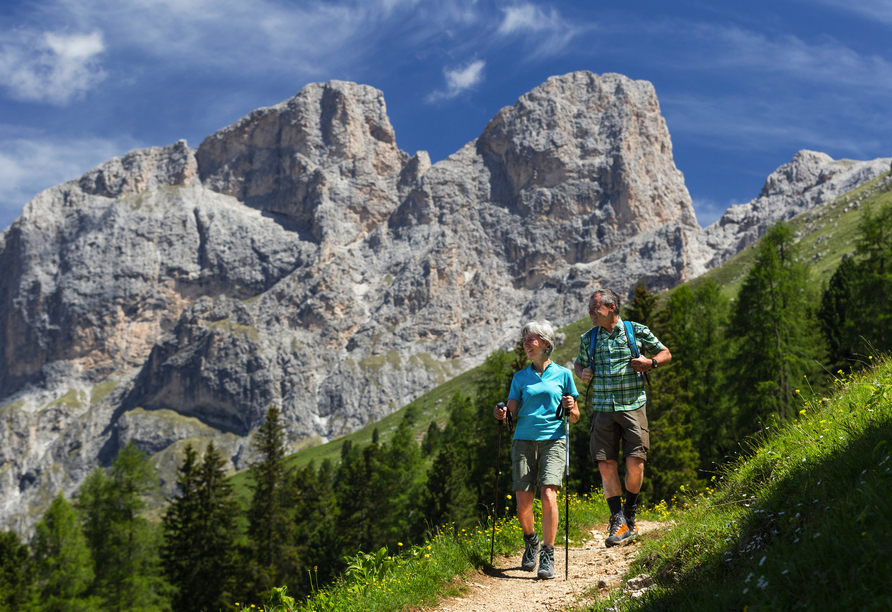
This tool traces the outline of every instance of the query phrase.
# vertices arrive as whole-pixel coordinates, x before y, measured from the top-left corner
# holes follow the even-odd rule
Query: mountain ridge
[[[673,163],[671,142],[652,84],[617,75],[580,72],[552,78],[497,114],[477,139],[433,166],[426,154],[399,151],[380,90],[339,81],[309,85],[288,101],[256,111],[210,136],[194,151],[184,142],[130,153],[38,195],[0,239],[1,291],[0,429],[8,440],[0,456],[0,521],[26,532],[56,489],[71,493],[95,465],[108,462],[128,441],[160,457],[189,437],[211,436],[237,469],[251,458],[250,434],[271,402],[281,406],[292,445],[308,438],[329,439],[388,414],[437,384],[479,363],[491,349],[510,343],[519,321],[544,315],[561,325],[576,319],[588,292],[604,283],[626,292],[642,277],[657,291],[698,275],[724,249],[731,229],[703,241],[683,178]],[[813,172],[779,176],[778,186],[801,185]],[[752,206],[755,227],[767,207]]]

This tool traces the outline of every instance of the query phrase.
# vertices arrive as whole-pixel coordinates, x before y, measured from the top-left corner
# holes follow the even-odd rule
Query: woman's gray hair
[[[528,333],[533,333],[543,340],[549,345],[545,352],[549,357],[556,345],[556,334],[553,326],[548,320],[538,320],[527,323],[522,330],[522,338],[525,338]]]

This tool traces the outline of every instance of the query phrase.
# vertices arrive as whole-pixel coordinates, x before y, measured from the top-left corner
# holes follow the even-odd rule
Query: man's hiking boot
[[[531,539],[524,535],[525,550],[522,558],[521,569],[525,571],[534,571],[536,568],[537,557],[540,552],[540,543],[535,533],[533,533]]]
[[[554,556],[554,546],[543,546],[539,554],[539,560],[538,579],[553,579],[555,575]]]
[[[605,546],[610,547],[628,543],[637,535],[637,531],[633,533],[630,530],[623,512],[622,511],[611,516],[610,521],[609,533],[608,537],[605,541]]]
[[[622,511],[630,534],[629,538],[634,539],[638,534],[637,530],[636,517],[637,505],[628,507],[624,506]]]

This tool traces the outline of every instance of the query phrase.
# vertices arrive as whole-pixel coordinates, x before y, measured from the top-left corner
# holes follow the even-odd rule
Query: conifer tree
[[[248,513],[248,534],[250,542],[249,562],[245,564],[250,575],[242,578],[253,597],[257,598],[274,586],[282,586],[286,577],[295,575],[294,570],[298,563],[292,543],[294,523],[291,511],[293,498],[292,494],[293,470],[288,468],[285,459],[285,430],[280,418],[278,406],[270,405],[264,422],[254,435],[254,445],[261,459],[252,466],[252,497]]]
[[[648,291],[647,286],[646,279],[641,279],[636,285],[633,292],[633,296],[625,308],[625,314],[624,319],[642,324],[649,328],[653,328],[656,321],[657,303],[656,296]]]
[[[737,403],[738,438],[768,423],[772,414],[783,420],[793,417],[796,410],[795,389],[804,384],[803,376],[809,376],[815,383],[818,370],[815,360],[823,358],[823,349],[810,304],[813,300],[808,284],[808,267],[797,258],[798,251],[789,225],[780,221],[768,231],[759,244],[755,263],[745,278],[733,310],[729,332],[735,343],[727,365],[730,390]]]
[[[313,463],[295,471],[293,484],[294,496],[294,513],[295,521],[293,544],[297,558],[303,561],[295,576],[296,586],[299,593],[309,593],[313,585],[327,582],[343,569],[343,563],[337,516],[338,509],[334,493],[334,471],[329,460],[325,460],[317,471]]]
[[[222,609],[228,602],[234,586],[238,504],[232,497],[232,486],[225,476],[223,459],[211,441],[206,449],[203,460],[199,463],[197,452],[190,443],[185,447],[183,464],[178,470],[179,496],[172,500],[163,520],[164,536],[162,558],[170,583],[179,590],[172,601],[174,611],[209,610]]]
[[[157,492],[159,482],[157,474],[143,453],[131,442],[121,450],[107,475],[101,468],[95,469],[82,485],[78,502],[83,521],[83,529],[95,563],[95,578],[92,593],[102,598],[106,610],[122,611],[126,610],[151,611],[168,609],[171,587],[163,577],[159,554],[160,542],[160,531],[143,516],[148,497]]]
[[[16,612],[20,610],[27,610],[36,608],[34,582],[34,569],[29,559],[30,555],[28,546],[20,542],[18,535],[10,531],[0,532],[0,612]]]
[[[336,494],[338,505],[338,530],[343,546],[340,556],[354,554],[358,550],[366,551],[377,550],[374,546],[380,542],[379,523],[383,518],[379,512],[379,496],[374,485],[377,473],[380,468],[380,457],[381,449],[378,444],[372,443],[365,447],[360,454],[346,464],[342,463],[336,481]]]
[[[398,541],[411,541],[421,536],[427,527],[420,516],[420,499],[424,484],[424,475],[422,455],[410,424],[410,419],[403,418],[393,436],[382,450],[379,470],[375,473],[374,487],[379,493],[378,511],[381,522],[379,530],[382,545],[394,546]]]
[[[892,204],[886,204],[875,214],[870,206],[866,206],[856,233],[857,257],[844,259],[830,280],[822,296],[819,314],[822,329],[827,340],[829,357],[832,371],[849,367],[859,361],[866,361],[865,355],[892,350],[892,310],[887,306],[892,300]]]
[[[97,609],[101,604],[97,599],[85,596],[95,577],[92,558],[76,512],[60,492],[38,523],[32,545],[36,570],[38,591],[42,610],[49,612],[85,611]]]
[[[441,448],[429,470],[423,506],[425,519],[432,525],[437,526],[454,522],[458,528],[469,527],[475,524],[478,517],[475,507],[477,500],[476,487],[468,480],[468,474],[472,473],[473,453],[471,445],[475,441],[467,434],[474,431],[474,410],[469,399],[458,391],[449,401],[450,416],[444,431]]]
[[[494,502],[493,493],[496,475],[496,452],[498,448],[499,424],[493,417],[493,410],[498,402],[507,402],[514,373],[528,366],[530,362],[526,356],[521,339],[515,346],[514,355],[500,350],[493,351],[485,360],[476,379],[475,418],[464,427],[468,429],[454,431],[465,438],[470,448],[474,449],[473,468],[470,479],[475,484],[474,491],[476,498],[479,518],[483,520],[489,517]],[[500,475],[498,489],[506,495],[511,492],[512,479],[510,453],[512,437],[505,421],[502,425],[502,440],[499,467]],[[505,516],[505,505],[500,499],[495,511],[497,516]],[[509,510],[515,505],[512,500]]]
[[[683,485],[696,485],[698,480],[697,471],[699,457],[691,436],[694,411],[684,369],[684,350],[679,360],[678,345],[689,332],[685,324],[691,306],[692,296],[688,287],[682,287],[673,294],[666,308],[657,312],[657,298],[647,290],[643,280],[636,287],[633,298],[626,308],[627,318],[647,326],[672,353],[673,357],[671,363],[649,374],[649,386],[646,390],[648,399],[646,410],[649,424],[651,445],[648,457],[648,474],[641,491],[644,501],[653,502],[669,498]]]
[[[730,302],[722,296],[720,287],[712,280],[702,283],[694,292],[686,285],[680,286],[672,295],[662,316],[667,318],[671,329],[671,349],[673,356],[670,368],[680,379],[692,409],[689,419],[692,424],[689,435],[699,456],[701,470],[712,470],[733,442],[728,424],[728,393],[724,386],[724,364],[727,342],[725,338]]]
[[[442,433],[436,421],[431,421],[422,442],[421,449],[424,456],[428,458],[438,451],[442,434]]]

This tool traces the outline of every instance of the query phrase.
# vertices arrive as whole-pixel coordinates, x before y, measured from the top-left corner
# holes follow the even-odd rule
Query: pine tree
[[[624,319],[642,324],[649,328],[653,328],[656,322],[657,303],[656,296],[650,293],[647,288],[646,279],[642,279],[636,284],[632,298],[625,308],[625,314]]]
[[[403,418],[390,441],[382,450],[379,469],[375,475],[374,486],[379,492],[378,511],[381,522],[378,530],[380,539],[374,546],[382,545],[393,546],[399,541],[413,541],[423,535],[426,525],[420,518],[420,500],[424,482],[423,459],[409,419]]]
[[[488,519],[493,510],[496,473],[497,466],[500,474],[498,488],[502,494],[495,510],[496,516],[504,516],[505,512],[502,502],[511,491],[512,479],[510,449],[513,436],[507,427],[507,420],[502,423],[502,443],[498,467],[496,463],[499,433],[499,424],[493,417],[493,410],[497,403],[507,401],[514,373],[528,366],[529,362],[521,340],[515,346],[514,355],[498,350],[491,353],[482,364],[476,380],[475,418],[460,429],[453,425],[453,431],[462,437],[469,448],[473,450],[471,481],[474,485],[478,518],[482,520]]]
[[[808,267],[798,259],[792,229],[781,221],[770,229],[759,244],[756,261],[744,280],[734,308],[729,331],[735,342],[727,365],[732,396],[736,398],[738,437],[760,428],[760,423],[767,424],[772,416],[784,420],[792,417],[796,411],[795,389],[804,383],[803,377],[808,376],[815,382],[818,368],[814,360],[823,358],[823,349],[810,304],[813,300],[808,287]]]
[[[254,483],[251,487],[253,493],[248,513],[248,534],[250,542],[249,562],[245,565],[249,575],[243,578],[243,583],[248,584],[251,596],[257,598],[274,586],[282,586],[286,577],[295,575],[295,567],[299,565],[292,545],[294,524],[291,511],[293,499],[291,486],[294,477],[285,460],[285,431],[280,419],[280,412],[277,406],[272,405],[267,410],[266,419],[254,436],[254,445],[261,459],[251,467]]]
[[[293,485],[294,495],[294,513],[295,520],[293,544],[297,558],[303,561],[295,577],[295,587],[299,594],[308,594],[313,585],[328,582],[343,569],[342,546],[337,518],[338,509],[334,493],[334,471],[329,460],[325,460],[317,471],[312,463],[295,472]]]
[[[0,612],[16,612],[35,608],[34,568],[29,559],[30,555],[28,546],[20,542],[18,535],[10,531],[0,532]]]
[[[686,324],[694,297],[686,286],[676,291],[662,311],[656,313],[656,297],[647,291],[646,286],[642,281],[636,288],[634,296],[628,307],[628,312],[641,319],[651,330],[673,352],[673,361],[649,375],[647,412],[650,434],[650,452],[648,456],[648,476],[641,491],[644,501],[651,502],[670,498],[682,485],[697,486],[699,457],[691,436],[695,411],[687,384],[684,351],[678,356],[678,345],[687,341],[690,331]]]
[[[435,421],[431,421],[422,442],[421,449],[424,456],[429,457],[438,451],[441,439],[442,433],[438,425]]]
[[[856,233],[857,257],[844,259],[830,280],[822,296],[819,314],[822,329],[827,340],[831,370],[848,369],[856,362],[866,361],[865,355],[892,350],[892,314],[888,305],[892,299],[892,204],[886,204],[875,215],[870,206],[866,206]]]
[[[143,453],[132,442],[120,451],[107,476],[101,468],[94,470],[81,487],[78,503],[83,519],[83,530],[95,563],[93,594],[102,598],[106,609],[118,611],[128,610],[151,611],[168,609],[171,587],[163,577],[159,554],[160,542],[160,531],[142,515],[147,505],[146,498],[157,492],[159,479],[155,471]]]
[[[76,512],[60,492],[38,523],[32,545],[38,579],[37,584],[42,610],[49,612],[85,611],[97,609],[102,604],[95,598],[85,597],[95,577],[92,558]]]
[[[477,521],[478,517],[475,507],[478,497],[475,485],[469,481],[468,474],[472,473],[474,452],[471,445],[475,443],[469,433],[474,431],[474,410],[468,398],[459,392],[452,396],[449,403],[450,416],[444,431],[441,449],[429,470],[423,506],[424,515],[429,524],[436,526],[454,522],[457,528],[473,526]]]
[[[376,550],[375,545],[379,543],[378,523],[381,519],[378,504],[378,493],[374,485],[376,474],[380,468],[380,457],[381,449],[378,444],[372,443],[365,447],[360,454],[347,463],[341,465],[336,480],[336,494],[338,506],[338,528],[343,547],[340,556],[354,554],[356,550],[369,551]]]
[[[172,501],[163,519],[164,539],[162,558],[169,580],[179,590],[172,602],[174,611],[221,610],[228,602],[234,586],[238,504],[232,497],[232,486],[225,476],[223,459],[211,441],[206,450],[203,461],[199,464],[198,454],[190,443],[185,447],[183,464],[178,470],[179,496]]]
[[[720,461],[733,442],[729,426],[728,406],[723,367],[728,346],[725,337],[730,301],[722,296],[720,287],[714,281],[706,281],[693,292],[686,284],[679,287],[671,296],[665,311],[672,327],[671,348],[673,356],[670,368],[681,381],[692,409],[689,419],[692,425],[688,433],[699,456],[701,470],[713,470],[715,462]]]

